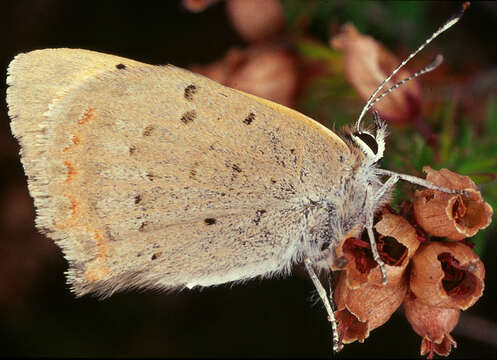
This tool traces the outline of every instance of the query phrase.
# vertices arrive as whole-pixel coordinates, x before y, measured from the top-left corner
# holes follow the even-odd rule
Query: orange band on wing
[[[94,109],[92,108],[88,108],[83,115],[83,117],[76,122],[80,125],[81,125],[89,121],[89,120],[93,115]]]
[[[65,181],[65,182],[69,182],[72,180],[73,176],[77,174],[77,172],[74,167],[69,161],[65,161],[64,164],[67,168],[67,177]]]

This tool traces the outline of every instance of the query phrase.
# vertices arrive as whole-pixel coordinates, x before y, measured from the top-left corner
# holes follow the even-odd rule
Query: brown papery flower
[[[220,1],[221,0],[182,0],[182,4],[184,8],[192,12],[197,13],[204,11],[204,10]]]
[[[229,0],[226,5],[229,18],[234,27],[243,39],[249,42],[252,42],[266,39],[276,33],[283,28],[284,22],[284,15],[283,8],[279,0]]]
[[[226,9],[227,15],[233,26],[241,37],[248,42],[253,42],[266,40],[281,30],[284,26],[284,13],[283,8],[279,0],[226,0]],[[198,13],[219,2],[221,0],[182,0],[183,7],[191,12]]]
[[[351,289],[347,286],[345,273],[342,272],[334,292],[334,300],[337,307],[335,314],[338,324],[338,332],[343,343],[350,343],[356,341],[363,342],[369,335],[372,330],[384,324],[402,303],[408,289],[406,277],[405,276],[395,284],[384,286],[383,285],[365,284],[361,287],[356,289]]]
[[[247,60],[247,52],[238,48],[232,48],[226,52],[224,57],[207,65],[194,65],[189,68],[194,72],[198,73],[224,85],[226,85],[229,80],[236,70],[244,64]]]
[[[409,262],[410,258],[414,255],[420,244],[417,238],[416,230],[407,220],[384,209],[380,219],[374,226],[378,251],[385,264],[388,284],[395,284],[401,279]],[[337,258],[344,257],[347,261],[346,266],[341,268],[333,267],[334,270],[345,270],[347,286],[351,288],[358,288],[364,283],[382,285],[381,273],[377,264],[373,258],[367,232],[364,232],[361,238],[353,237],[348,238],[339,245],[336,250]]]
[[[484,201],[474,182],[469,177],[460,175],[450,171],[447,169],[435,170],[428,166],[424,166],[423,171],[427,174],[426,179],[436,185],[452,189],[464,190],[468,193],[469,197],[456,194],[450,194],[428,189],[416,191],[414,199],[414,213],[417,223],[429,234],[439,237],[446,237],[451,240],[461,240],[467,237],[474,236],[480,229],[484,229],[490,224],[493,211],[490,205]]]
[[[400,62],[393,54],[382,45],[371,37],[360,34],[352,24],[345,24],[341,33],[331,39],[330,43],[333,48],[344,51],[345,74],[348,81],[356,90],[363,100],[367,100],[383,80],[388,77]],[[418,80],[412,80],[387,96],[375,105],[375,109],[380,113],[381,117],[389,121],[401,123],[412,121],[421,113],[421,87]],[[411,74],[405,69],[401,69],[385,87],[387,89]]]
[[[450,334],[458,322],[460,314],[460,310],[458,309],[437,307],[428,305],[423,302],[412,293],[408,293],[403,304],[406,317],[414,330],[422,339],[420,354],[425,356],[427,353],[430,360],[433,356],[433,352],[443,356],[449,356],[452,346],[457,347],[457,344]]]
[[[270,45],[251,46],[248,50],[231,49],[224,58],[216,62],[206,66],[192,66],[191,70],[208,77],[224,85],[291,107],[294,103],[298,85],[298,71],[296,62],[293,56],[283,49]]]
[[[429,242],[422,244],[413,258],[410,279],[410,289],[420,300],[429,305],[433,306],[455,308],[464,310],[473,305],[483,295],[485,271],[484,265],[475,252],[467,245],[461,242]]]

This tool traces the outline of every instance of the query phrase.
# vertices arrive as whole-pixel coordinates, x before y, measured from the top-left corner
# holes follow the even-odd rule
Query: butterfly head
[[[365,129],[353,130],[349,129],[346,134],[346,138],[364,154],[366,164],[370,165],[378,163],[383,157],[385,149],[385,139],[387,135],[387,125],[379,116],[377,112],[374,112],[374,130]]]

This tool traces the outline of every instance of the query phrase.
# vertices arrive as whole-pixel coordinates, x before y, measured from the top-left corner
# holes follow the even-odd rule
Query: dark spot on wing
[[[246,125],[250,125],[255,119],[255,114],[251,112],[243,121]]]
[[[345,161],[345,157],[342,155],[340,155],[339,158],[339,162],[342,163]]]
[[[147,173],[146,176],[148,179],[148,180],[153,181],[155,179],[155,175],[151,174],[152,173]]]
[[[136,195],[134,198],[134,202],[135,204],[139,204],[142,200],[141,196],[140,195]]]
[[[207,225],[212,225],[216,223],[216,219],[214,218],[205,218],[204,221]]]
[[[149,223],[145,221],[143,222],[142,222],[138,230],[138,231],[143,232],[147,226],[148,224]]]
[[[181,121],[185,124],[192,123],[197,116],[196,111],[193,110],[185,112],[182,116],[181,119]]]
[[[290,150],[291,154],[294,155],[294,159],[293,160],[294,164],[297,164],[297,158],[298,158],[296,154],[295,156],[296,150],[297,149],[293,148],[291,149]]]
[[[197,93],[197,89],[195,85],[191,84],[192,85],[188,85],[184,90],[184,96],[188,101],[192,101],[193,99],[193,95]]]
[[[242,172],[242,170],[239,165],[235,164],[234,164],[231,165],[230,163],[229,160],[225,161],[225,164],[229,169],[230,165],[233,171],[231,177],[231,181],[234,181],[238,176],[238,174]]]
[[[162,255],[162,252],[157,252],[153,254],[151,258],[151,260],[154,260],[158,258]]]
[[[195,161],[197,162],[194,162],[190,171],[190,176],[189,176],[192,180],[197,174],[197,169],[195,169],[199,166],[199,162]]]
[[[143,130],[142,135],[146,137],[151,135],[154,130],[154,126],[153,125],[149,125]]]
[[[136,150],[136,146],[135,145],[131,145],[129,148],[129,154],[132,155],[134,154]]]
[[[266,213],[266,210],[262,209],[261,210],[257,210],[256,212],[256,216],[253,220],[253,222],[257,225],[259,225],[261,218],[264,213]]]
[[[126,69],[126,66],[124,64],[120,63],[121,64],[118,64],[115,66],[117,69],[122,70]]]

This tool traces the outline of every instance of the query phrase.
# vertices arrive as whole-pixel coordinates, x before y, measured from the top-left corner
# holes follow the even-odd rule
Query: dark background
[[[34,210],[18,155],[18,145],[10,132],[5,101],[1,100],[0,119],[0,356],[143,357],[224,357],[228,356],[287,357],[329,357],[331,350],[330,328],[321,304],[316,301],[312,284],[301,267],[296,267],[293,276],[285,279],[253,280],[241,285],[225,285],[201,290],[163,293],[149,291],[121,293],[103,301],[88,296],[77,299],[69,292],[63,274],[67,265],[61,253],[51,240],[37,233],[34,227]],[[233,45],[245,45],[229,24],[222,3],[200,14],[193,14],[183,9],[179,1],[137,2],[34,0],[0,2],[2,45],[0,49],[0,68],[4,75],[9,62],[17,53],[47,47],[70,47],[91,49],[154,64],[172,63],[184,67],[196,63],[207,63],[219,58]],[[496,68],[495,30],[497,23],[497,8],[495,4],[474,2],[461,23],[437,40],[437,45],[451,64],[463,68],[476,62],[489,69]],[[483,319],[485,332],[496,337],[496,242],[487,243],[484,258],[487,267],[486,292],[476,305],[465,313],[453,334],[460,347],[451,354],[453,358],[481,357],[496,358],[497,346],[465,336],[463,330],[471,321]],[[416,357],[419,353],[420,338],[414,333],[401,313],[397,311],[387,324],[374,331],[364,344],[347,345],[338,358],[361,357]],[[412,48],[445,20],[458,7],[448,2],[431,2],[422,6],[425,12],[423,27],[411,23],[408,32],[370,33],[390,46],[398,46],[401,42]],[[399,22],[399,14],[388,10],[384,22]],[[5,85],[1,84],[1,98],[5,100]],[[387,10],[392,3],[381,3]]]

